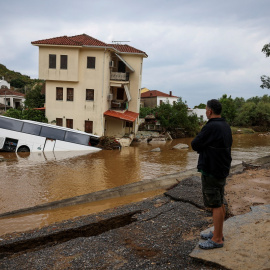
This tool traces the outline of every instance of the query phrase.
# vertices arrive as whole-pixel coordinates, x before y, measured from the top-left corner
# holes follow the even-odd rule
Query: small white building
[[[5,81],[3,76],[1,80],[0,78],[0,89],[5,88],[10,89],[10,84],[6,81]]]
[[[2,86],[2,88],[0,88],[0,110],[5,110],[10,108],[14,108],[16,109],[24,106],[25,96],[25,94],[11,90]]]
[[[206,111],[205,109],[201,109],[195,108],[197,109],[188,109],[188,115],[192,115],[193,114],[197,115],[197,116],[200,120],[204,122],[209,120],[207,119],[206,115]]]
[[[163,103],[168,103],[171,105],[172,105],[178,101],[178,97],[172,95],[172,91],[169,92],[169,94],[167,94],[157,90],[151,90],[141,93],[141,106],[144,107],[149,107],[153,108],[159,106]]]

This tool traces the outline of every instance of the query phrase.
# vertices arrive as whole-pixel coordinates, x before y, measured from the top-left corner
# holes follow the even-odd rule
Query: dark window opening
[[[86,100],[92,100],[93,102],[94,98],[94,89],[86,89]]]
[[[61,87],[57,87],[56,90],[56,100],[63,100],[63,88]]]
[[[125,73],[126,71],[126,66],[124,62],[123,61],[119,61],[118,64],[118,72]]]
[[[67,69],[67,62],[68,56],[66,55],[61,55],[60,60],[60,69]]]
[[[87,121],[86,119],[85,124],[85,132],[89,133],[93,133],[93,121]]]
[[[91,69],[95,69],[95,59],[97,58],[93,57],[87,57],[87,68]]]
[[[124,100],[124,89],[122,88],[117,88],[117,99],[120,100]]]
[[[73,119],[66,119],[66,127],[69,128],[73,129]]]
[[[74,89],[72,88],[67,88],[67,101],[73,101],[74,99]]]
[[[56,125],[59,126],[63,126],[63,119],[61,118],[56,118]]]
[[[126,127],[131,127],[132,129],[133,125],[133,122],[127,122],[126,120]]]
[[[49,68],[54,69],[56,68],[56,55],[54,54],[49,54]]]

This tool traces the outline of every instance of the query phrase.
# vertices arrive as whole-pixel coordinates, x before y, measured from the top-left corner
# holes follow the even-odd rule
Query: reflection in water
[[[196,167],[198,154],[190,149],[180,150],[172,150],[173,146],[179,143],[185,143],[190,145],[192,138],[185,138],[168,142],[135,143],[132,147],[122,148],[121,150],[105,151],[90,154],[76,153],[76,157],[72,152],[44,153],[20,153],[20,157],[17,153],[0,153],[0,158],[4,158],[5,162],[0,162],[0,213],[33,206],[44,203],[89,193],[135,182],[145,179],[151,179],[163,175],[170,174]],[[233,145],[233,165],[241,161],[258,157],[268,155],[270,151],[270,138],[266,136],[259,137],[257,133],[249,135],[235,135]],[[38,220],[40,225],[47,224],[48,220],[54,223],[53,213],[32,215],[30,219],[33,224]],[[0,234],[2,234],[1,228],[5,227],[7,221],[11,224],[16,224],[15,219],[0,219]],[[68,212],[79,213],[74,206],[73,211],[65,211],[65,214],[58,212],[59,220],[69,218]],[[85,215],[95,208],[92,204],[91,207],[86,209]],[[150,152],[157,147],[161,147],[161,152]],[[21,217],[20,224],[27,219]],[[118,197],[117,202],[122,201]],[[73,214],[70,216],[75,216],[78,214]],[[80,209],[81,205],[76,207]]]

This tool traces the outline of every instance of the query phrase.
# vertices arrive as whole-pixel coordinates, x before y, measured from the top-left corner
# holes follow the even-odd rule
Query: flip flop
[[[207,240],[207,241],[200,243],[199,242],[199,246],[201,249],[205,249],[207,250],[209,249],[222,248],[224,244],[222,243],[220,244],[215,242],[210,239]]]
[[[200,234],[201,238],[205,240],[212,239],[213,235],[213,232],[211,231],[207,233],[202,233]],[[224,237],[222,239],[224,242]]]

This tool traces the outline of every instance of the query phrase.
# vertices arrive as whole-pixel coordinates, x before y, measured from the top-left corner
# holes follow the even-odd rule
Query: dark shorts
[[[224,201],[224,187],[226,183],[226,178],[219,179],[212,176],[207,176],[202,174],[201,178],[202,182],[202,190],[204,203],[205,207],[212,208],[216,208],[220,207],[224,204],[223,199]]]

